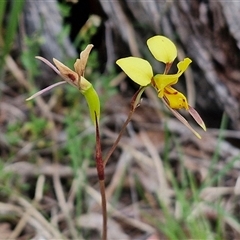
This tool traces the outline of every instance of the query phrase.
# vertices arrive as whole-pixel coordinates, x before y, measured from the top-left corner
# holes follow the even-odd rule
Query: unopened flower
[[[91,117],[94,123],[99,120],[100,114],[100,103],[99,98],[95,90],[90,82],[84,78],[84,74],[89,54],[94,45],[90,44],[85,48],[85,50],[80,53],[80,58],[75,61],[74,68],[75,72],[69,68],[65,65],[53,57],[53,61],[56,67],[46,59],[42,57],[37,56],[36,58],[42,61],[54,70],[60,77],[65,80],[51,85],[44,89],[36,93],[27,99],[25,100],[30,100],[48,91],[53,88],[62,84],[68,83],[78,89],[84,96],[87,101]]]
[[[188,57],[178,63],[177,66],[178,70],[176,74],[168,74],[168,73],[173,62],[177,56],[177,51],[176,47],[173,42],[169,39],[163,36],[155,36],[147,40],[147,44],[149,49],[153,55],[157,60],[166,64],[164,73],[154,75],[152,67],[149,62],[143,59],[135,57],[128,57],[120,59],[116,62],[129,77],[135,82],[141,86],[144,87],[151,85],[155,88],[158,94],[158,97],[162,99],[165,104],[179,120],[191,130],[197,137],[201,138],[199,134],[191,127],[185,118],[181,115],[175,110],[183,109],[187,110],[201,127],[206,130],[205,124],[195,109],[189,105],[187,99],[184,94],[172,87],[174,85],[178,82],[179,77],[184,73],[192,61]]]

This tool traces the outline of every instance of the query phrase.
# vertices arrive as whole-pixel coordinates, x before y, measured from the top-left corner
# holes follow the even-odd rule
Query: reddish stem
[[[116,148],[126,128],[128,124],[131,120],[133,114],[136,109],[140,104],[141,96],[147,86],[143,86],[145,87],[140,87],[139,89],[134,95],[131,101],[131,108],[129,112],[128,117],[124,123],[118,136],[113,145],[109,151],[104,161],[104,165],[105,167],[107,163],[112,154]]]
[[[100,136],[98,121],[97,116],[95,111],[96,132],[96,155],[95,157],[96,161],[96,165],[98,176],[100,188],[101,197],[102,201],[102,214],[103,218],[102,233],[102,240],[107,240],[107,212],[106,201],[105,184],[104,180],[105,176],[104,171],[104,165],[102,157],[101,143]]]

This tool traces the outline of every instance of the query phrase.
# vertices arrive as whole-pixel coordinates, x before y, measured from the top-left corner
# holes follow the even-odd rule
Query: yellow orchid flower
[[[158,74],[154,75],[152,67],[149,62],[143,59],[135,57],[130,57],[122,58],[116,61],[117,65],[135,82],[141,86],[144,87],[151,85],[155,88],[158,94],[158,97],[162,99],[165,104],[181,122],[185,125],[199,138],[201,138],[199,134],[189,125],[186,119],[179,114],[176,110],[183,109],[187,110],[192,116],[199,125],[206,131],[205,125],[203,121],[195,109],[191,107],[188,103],[187,99],[184,94],[173,88],[172,85],[175,85],[178,81],[179,77],[185,72],[192,61],[188,57],[178,63],[177,66],[178,70],[176,74],[168,74],[168,73],[173,62],[177,56],[177,51],[176,47],[172,41],[166,37],[162,36],[155,36],[147,40],[147,44],[150,51],[157,60],[166,64],[165,70],[163,74]]]
[[[54,84],[53,84],[46,88],[36,93],[27,99],[25,100],[30,100],[52,89],[53,88],[62,84],[68,83],[78,89],[84,96],[88,104],[89,109],[91,118],[94,123],[98,122],[100,117],[100,103],[98,95],[90,82],[84,78],[84,74],[89,54],[94,45],[90,44],[85,48],[85,50],[80,53],[80,58],[75,61],[74,68],[75,72],[69,68],[65,65],[53,57],[53,61],[56,67],[46,59],[42,57],[37,56],[36,58],[42,61],[54,70],[58,75],[65,80]]]

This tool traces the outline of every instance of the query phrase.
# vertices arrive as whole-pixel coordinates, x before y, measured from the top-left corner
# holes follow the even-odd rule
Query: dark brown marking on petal
[[[152,76],[151,81],[152,86],[158,90],[158,89],[155,82],[153,77]]]
[[[163,97],[163,98],[170,107],[170,103],[168,99],[164,96]]]
[[[178,91],[172,92],[167,91],[166,87],[164,90],[167,94],[171,95],[175,95],[179,92],[176,92]]]
[[[69,73],[68,75],[67,73],[67,77],[73,81],[74,82],[77,80],[74,74]]]

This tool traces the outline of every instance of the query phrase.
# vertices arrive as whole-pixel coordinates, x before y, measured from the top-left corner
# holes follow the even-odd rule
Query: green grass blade
[[[7,1],[5,0],[1,0],[0,3],[0,34],[2,34],[3,26],[3,18],[6,7],[6,5]]]
[[[17,1],[13,1],[11,5],[11,9],[9,14],[8,16],[8,20],[5,37],[4,39],[4,43],[3,56],[6,56],[9,52],[11,49],[12,44],[14,39],[19,21],[19,16],[22,11],[24,4],[25,0],[19,0]]]

